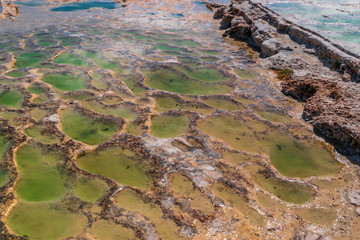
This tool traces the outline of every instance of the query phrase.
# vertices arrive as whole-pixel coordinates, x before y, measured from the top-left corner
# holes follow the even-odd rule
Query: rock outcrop
[[[284,51],[289,51],[294,50],[288,44],[287,39],[282,38],[285,36],[300,44],[304,44],[308,48],[313,50],[313,53],[317,55],[324,63],[345,74],[348,74],[347,79],[351,78],[354,81],[360,81],[360,63],[359,56],[345,49],[339,45],[313,31],[298,25],[284,18],[261,4],[255,0],[232,0],[231,6],[224,6],[216,4],[209,4],[209,9],[216,9],[214,17],[222,20],[222,28],[226,29],[224,35],[246,40],[248,42],[259,49],[264,57],[269,57]]]
[[[12,21],[17,15],[18,17],[19,13],[17,5],[12,2],[13,1],[7,0],[0,0],[1,9],[0,16],[0,21],[6,18],[10,18]]]

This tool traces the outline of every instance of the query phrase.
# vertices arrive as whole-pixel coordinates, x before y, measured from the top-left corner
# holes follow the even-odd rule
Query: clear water
[[[266,0],[268,7],[294,20],[301,25],[308,27],[325,36],[339,42],[342,46],[355,53],[360,54],[360,2],[357,0],[344,0],[340,1],[334,0],[315,0],[311,1],[301,0]]]

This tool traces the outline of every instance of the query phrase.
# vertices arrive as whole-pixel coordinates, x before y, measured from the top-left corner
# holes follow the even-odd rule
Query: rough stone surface
[[[353,189],[355,190],[350,190],[347,194],[347,200],[351,203],[357,206],[360,206],[360,190],[357,190]]]

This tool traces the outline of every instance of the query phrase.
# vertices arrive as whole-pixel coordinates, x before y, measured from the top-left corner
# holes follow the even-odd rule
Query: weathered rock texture
[[[12,2],[13,1],[7,0],[0,0],[1,9],[0,16],[0,21],[6,18],[10,18],[12,20],[17,16],[18,16],[19,13],[17,5]]]

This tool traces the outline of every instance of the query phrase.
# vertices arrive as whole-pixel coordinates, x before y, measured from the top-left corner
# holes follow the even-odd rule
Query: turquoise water
[[[61,11],[66,12],[71,11],[88,10],[86,9],[96,8],[113,9],[117,8],[117,4],[114,2],[109,2],[91,1],[88,1],[84,2],[80,2],[65,4],[58,6],[60,7],[52,8],[51,11]]]
[[[279,0],[267,0],[267,6],[273,10],[290,18],[294,21],[301,25],[309,28],[323,35],[336,41],[349,50],[360,55],[360,0],[344,0],[340,1],[336,0],[319,0],[307,1],[303,0],[299,1]]]

